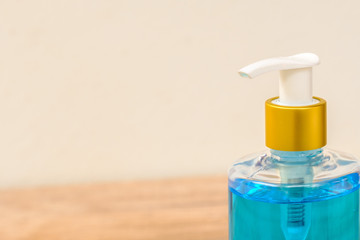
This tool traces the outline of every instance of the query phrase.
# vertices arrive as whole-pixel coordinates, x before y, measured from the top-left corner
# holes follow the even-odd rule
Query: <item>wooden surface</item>
[[[227,239],[227,185],[225,177],[210,177],[206,178],[179,179],[155,181],[146,181],[115,183],[44,187],[30,189],[0,190],[0,240],[115,240],[176,240],[180,239],[189,240],[216,240]]]

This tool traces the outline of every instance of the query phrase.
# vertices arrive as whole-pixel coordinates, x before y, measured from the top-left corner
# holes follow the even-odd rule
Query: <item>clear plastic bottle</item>
[[[287,57],[272,58],[260,61],[240,69],[239,74],[244,77],[252,78],[269,71],[280,70],[280,83],[279,97],[270,98],[265,103],[265,114],[266,146],[270,149],[263,152],[245,156],[232,166],[229,171],[229,231],[230,240],[359,240],[359,179],[360,167],[359,162],[354,156],[326,149],[326,100],[312,95],[312,67],[319,64],[319,59],[315,54],[305,53]]]
[[[359,162],[354,156],[325,149],[318,149],[309,151],[292,152],[269,150],[243,157],[232,166],[229,171],[229,208],[230,240],[359,240]],[[288,168],[301,172],[292,178],[282,175],[283,171],[293,171]]]

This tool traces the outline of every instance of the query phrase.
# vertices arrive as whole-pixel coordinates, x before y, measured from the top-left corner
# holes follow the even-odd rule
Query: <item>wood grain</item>
[[[6,240],[156,240],[167,239],[175,240],[179,239],[194,240],[214,240],[227,239],[227,189],[225,177],[205,177],[197,178],[110,183],[47,187],[43,187],[30,189],[0,190],[0,240]]]

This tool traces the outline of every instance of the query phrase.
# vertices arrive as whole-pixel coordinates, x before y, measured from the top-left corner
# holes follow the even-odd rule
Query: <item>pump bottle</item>
[[[359,240],[359,179],[360,167],[358,159],[352,155],[325,148],[326,144],[326,100],[312,95],[312,68],[319,64],[319,58],[313,53],[303,53],[292,56],[267,59],[254,63],[239,70],[240,76],[252,79],[259,75],[272,71],[280,71],[279,90],[279,97],[270,98],[265,103],[265,123],[266,134],[265,142],[268,149],[258,153],[247,155],[239,159],[229,170],[228,182],[229,186],[229,240]]]

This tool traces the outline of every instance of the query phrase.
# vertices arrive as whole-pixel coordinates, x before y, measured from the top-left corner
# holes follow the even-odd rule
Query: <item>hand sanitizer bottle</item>
[[[239,74],[244,77],[253,78],[264,73],[275,70],[280,70],[280,86],[279,97],[270,98],[265,103],[266,129],[266,145],[269,149],[261,152],[241,157],[229,170],[229,240],[359,240],[359,162],[354,156],[324,148],[326,144],[326,101],[321,98],[312,96],[312,67],[319,64],[319,59],[315,54],[304,53],[292,56],[268,59],[260,61],[240,69]]]

